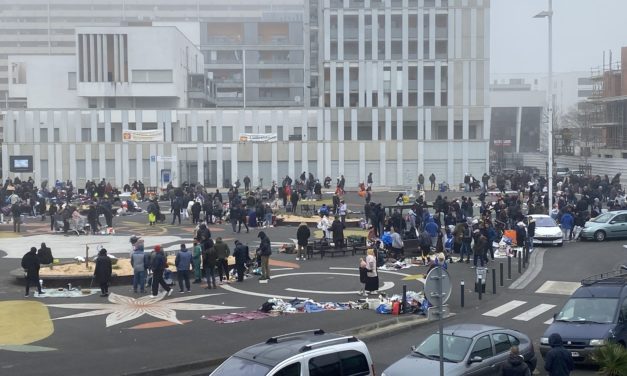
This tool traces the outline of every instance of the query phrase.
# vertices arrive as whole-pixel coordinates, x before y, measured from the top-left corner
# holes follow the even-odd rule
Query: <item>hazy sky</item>
[[[627,46],[627,23],[625,19],[627,12],[627,0],[553,0],[553,72],[588,71],[593,67],[601,67],[603,59],[603,51],[612,50],[613,61],[620,60],[620,47]],[[548,7],[548,0],[491,0],[491,70],[493,74],[514,73],[544,73],[548,71],[547,51],[548,47],[548,22],[546,18],[538,19],[532,17]]]

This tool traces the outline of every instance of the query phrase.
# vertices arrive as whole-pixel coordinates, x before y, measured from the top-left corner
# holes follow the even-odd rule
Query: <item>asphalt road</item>
[[[621,241],[611,241],[603,243],[583,242],[569,243],[560,248],[548,248],[544,257],[544,266],[537,278],[522,290],[507,289],[490,301],[485,301],[480,304],[472,304],[460,310],[452,309],[458,315],[447,320],[444,324],[465,323],[478,323],[494,325],[519,330],[532,338],[538,359],[538,370],[535,374],[544,375],[543,362],[539,352],[539,340],[548,326],[545,322],[551,319],[553,314],[557,312],[569,297],[565,295],[537,293],[536,291],[547,281],[579,282],[584,277],[614,269],[627,260],[627,250],[623,249]],[[437,332],[437,321],[405,333],[390,337],[366,342],[374,358],[376,371],[381,372],[387,367],[408,353],[411,345],[417,345],[432,333]],[[526,303],[498,317],[487,317],[483,314],[513,300],[517,300]],[[513,318],[541,304],[555,305],[551,309],[525,322]],[[595,375],[595,368],[584,368],[578,367],[571,375]]]

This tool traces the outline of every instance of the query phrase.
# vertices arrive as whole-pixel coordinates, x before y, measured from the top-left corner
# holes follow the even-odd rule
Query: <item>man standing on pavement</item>
[[[237,275],[237,282],[243,282],[246,269],[246,263],[250,260],[249,251],[248,247],[240,242],[239,240],[235,240],[235,248],[233,254],[235,260],[235,264]]]
[[[153,273],[152,286],[152,297],[157,297],[160,284],[164,288],[168,296],[171,295],[173,290],[166,284],[163,277],[164,271],[167,265],[167,261],[165,256],[163,253],[160,245],[155,245],[154,250],[154,254],[152,259],[151,268]]]
[[[432,173],[429,178],[429,180],[431,185],[431,189],[432,191],[435,190],[435,185],[436,187],[435,181],[436,183],[436,178],[434,174],[435,173]]]
[[[178,216],[178,223],[180,226],[181,222],[182,198],[182,197],[178,196],[177,196],[173,199],[171,207],[172,216],[173,215],[171,224],[174,225],[175,221],[175,220]]]
[[[149,265],[150,259],[149,255],[144,252],[143,243],[139,245],[139,239],[136,237],[132,237],[131,241],[134,247],[131,257],[131,264],[133,268],[134,273],[133,278],[133,289],[134,293],[138,293],[138,286],[140,287],[140,291],[143,295],[145,292],[146,270]],[[133,239],[136,241],[133,244]]]
[[[544,367],[550,376],[568,376],[574,368],[574,363],[570,352],[563,347],[561,336],[557,333],[553,333],[549,337],[548,341],[551,348],[545,357],[545,363]]]
[[[523,357],[519,354],[519,350],[518,346],[512,346],[510,350],[509,356],[502,368],[501,375],[504,376],[531,376],[530,370],[528,366],[525,362]]]
[[[370,172],[367,178],[367,190],[370,191],[371,191],[373,182],[373,174],[374,173]]]
[[[177,254],[175,260],[175,265],[177,270],[177,274],[180,293],[184,293],[183,287],[185,287],[187,292],[191,292],[190,287],[190,281],[189,274],[191,266],[192,260],[192,256],[190,252],[186,248],[185,244],[180,244],[180,250]]]
[[[533,217],[529,216],[528,218],[527,233],[527,239],[529,253],[533,251],[533,244],[535,233],[536,223]]]
[[[201,271],[201,259],[202,247],[199,243],[197,238],[194,238],[193,246],[192,251],[192,258],[194,277],[193,284],[201,283],[202,272]]]
[[[228,260],[229,255],[230,257],[230,250],[227,244],[223,242],[221,237],[217,237],[214,246],[215,251],[217,260],[217,265],[219,277],[220,282],[218,283],[223,286],[224,280],[228,283],[229,279]]]
[[[271,244],[270,240],[267,236],[264,231],[260,231],[257,238],[260,238],[260,245],[258,249],[258,253],[261,259],[261,270],[262,276],[261,274],[260,280],[269,280],[270,278],[269,261],[271,253],[272,253],[271,248]]]

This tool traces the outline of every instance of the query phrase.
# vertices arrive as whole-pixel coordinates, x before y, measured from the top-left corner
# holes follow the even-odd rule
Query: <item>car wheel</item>
[[[557,244],[558,247],[562,247],[564,243],[562,242]]]
[[[604,241],[606,237],[606,233],[603,231],[599,230],[594,233],[594,239],[599,242],[600,242]]]

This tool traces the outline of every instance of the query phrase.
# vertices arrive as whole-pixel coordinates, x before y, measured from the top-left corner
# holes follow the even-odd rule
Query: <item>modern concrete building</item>
[[[317,177],[345,175],[348,187],[356,187],[371,171],[378,186],[415,185],[419,173],[436,175],[439,182],[460,183],[465,172],[478,176],[487,170],[490,133],[489,54],[489,0],[321,0],[256,2],[241,0],[226,2],[203,0],[177,2],[176,6],[157,0],[152,10],[129,0],[121,2],[114,11],[95,0],[76,9],[69,3],[62,14],[110,12],[106,22],[125,20],[127,27],[73,27],[72,46],[63,49],[64,56],[23,56],[18,49],[7,56],[8,105],[17,97],[28,109],[11,108],[3,112],[4,142],[2,147],[3,171],[11,170],[11,156],[32,155],[35,178],[72,179],[80,185],[87,179],[111,178],[117,185],[140,178],[152,187],[164,183],[162,177],[169,177],[177,184],[191,180],[219,186],[249,175],[255,184],[311,171]],[[215,99],[211,90],[190,97],[189,76],[203,77],[198,87],[215,87]],[[60,74],[50,79],[32,71],[52,63]],[[176,35],[180,43],[163,43],[160,29]],[[31,0],[8,8],[22,15],[21,4],[38,3]],[[241,142],[258,136],[266,142]],[[76,90],[72,88],[72,72],[76,72]],[[149,50],[159,51],[159,58],[150,55]]]
[[[533,90],[532,85],[523,79],[510,79],[507,83],[491,84],[491,129],[490,142],[491,160],[497,163],[502,168],[513,168],[522,166],[522,159],[516,160],[512,157],[523,153],[535,153],[541,150],[543,134],[542,130],[544,109],[546,104],[546,95],[544,91]]]

